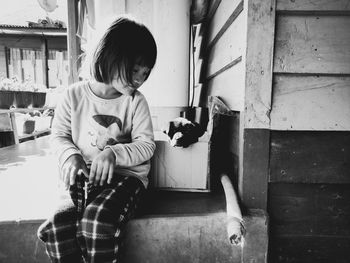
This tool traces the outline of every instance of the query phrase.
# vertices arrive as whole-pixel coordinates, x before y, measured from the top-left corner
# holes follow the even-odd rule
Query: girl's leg
[[[39,227],[38,232],[38,237],[45,243],[46,247],[46,251],[50,258],[52,262],[63,263],[68,262],[66,263],[81,262],[82,257],[80,249],[76,240],[77,218],[77,213],[75,205],[73,204],[71,200],[67,199],[63,203],[55,213],[53,217],[47,220]]]
[[[86,208],[81,221],[78,227],[78,239],[79,243],[83,242],[82,247],[86,247],[86,254],[83,255],[88,263],[119,262],[120,253],[121,237],[125,224],[132,215],[135,209],[140,196],[144,189],[142,182],[136,178],[132,177],[120,177],[116,183],[113,183],[113,187],[104,189]]]

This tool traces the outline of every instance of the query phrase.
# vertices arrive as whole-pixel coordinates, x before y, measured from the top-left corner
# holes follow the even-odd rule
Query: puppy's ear
[[[166,126],[161,129],[164,134],[168,135],[169,138],[172,139],[174,135],[177,131],[176,130],[175,123],[173,121],[169,121]]]

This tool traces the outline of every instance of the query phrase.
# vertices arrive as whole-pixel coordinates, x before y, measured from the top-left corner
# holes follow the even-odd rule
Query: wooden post
[[[20,81],[23,82],[24,80],[24,73],[22,61],[23,61],[23,50],[21,49],[19,49],[19,55],[20,53],[19,60],[19,73]]]
[[[80,51],[80,46],[79,39],[76,34],[78,26],[78,0],[67,0],[68,17],[67,36],[68,57],[69,61],[69,72],[68,83],[70,84],[75,82],[78,81],[78,58]]]
[[[42,40],[41,50],[42,50],[43,57],[42,61],[43,79],[43,84],[46,85],[47,88],[49,88],[49,84],[48,69],[49,71],[48,62],[48,52],[47,39],[44,37]]]
[[[31,52],[31,60],[33,68],[33,78],[35,84],[37,80],[36,67],[36,53],[33,49]]]
[[[15,144],[19,144],[19,139],[17,126],[15,117],[15,113],[13,112],[9,113],[10,115],[10,116],[12,127],[14,138],[14,140]]]
[[[10,63],[9,58],[9,48],[5,46],[4,49],[5,53],[5,57],[6,73],[6,77],[9,78],[9,61]]]
[[[267,193],[269,173],[270,124],[271,99],[272,91],[272,79],[275,15],[275,0],[261,1],[248,0],[244,2],[244,9],[248,11],[247,24],[247,42],[245,62],[246,66],[245,91],[245,104],[243,116],[243,121],[241,129],[242,138],[243,160],[241,164],[242,168],[242,172],[240,180],[240,188],[243,204],[249,208],[254,208],[267,209]]]

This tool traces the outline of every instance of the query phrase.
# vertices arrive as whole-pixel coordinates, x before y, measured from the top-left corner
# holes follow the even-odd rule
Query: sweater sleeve
[[[64,163],[71,155],[76,154],[82,154],[73,142],[72,138],[71,117],[71,101],[69,93],[69,89],[66,89],[63,93],[61,98],[56,107],[52,127],[51,143],[53,147],[55,153],[58,158],[59,164],[60,168]]]
[[[132,121],[131,142],[123,144],[118,144],[111,146],[105,146],[112,149],[115,154],[116,158],[116,165],[122,167],[129,167],[136,166],[150,160],[153,155],[155,149],[155,145],[153,131],[151,116],[147,102],[144,96],[139,92],[135,97],[133,101],[133,116]]]

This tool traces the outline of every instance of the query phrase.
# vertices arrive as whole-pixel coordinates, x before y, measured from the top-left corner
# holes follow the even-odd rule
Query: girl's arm
[[[75,154],[81,155],[81,153],[72,140],[71,119],[71,101],[69,93],[69,89],[66,89],[63,93],[61,98],[56,107],[52,127],[51,143],[55,153],[59,160],[59,167],[62,168],[62,166],[69,157]]]
[[[118,144],[111,146],[106,147],[111,148],[115,155],[116,159],[116,165],[124,167],[130,167],[138,165],[150,160],[153,155],[155,149],[155,145],[153,131],[151,116],[147,102],[145,98],[141,93],[137,92],[134,99],[132,125],[131,139],[131,143],[122,144]]]

